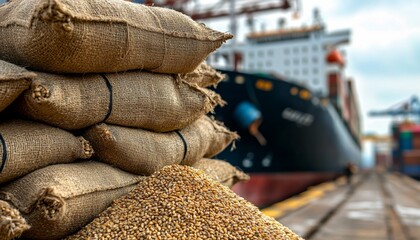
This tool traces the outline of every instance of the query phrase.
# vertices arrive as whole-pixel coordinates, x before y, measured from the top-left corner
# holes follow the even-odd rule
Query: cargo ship
[[[359,165],[361,157],[359,106],[354,81],[346,77],[344,73],[346,64],[342,46],[350,42],[350,30],[345,30],[328,33],[318,11],[314,11],[314,22],[310,27],[286,28],[281,20],[279,29],[268,31],[251,31],[244,42],[232,41],[224,45],[207,59],[208,63],[225,74],[226,78],[215,89],[227,103],[225,107],[216,109],[214,117],[231,129],[238,132],[241,138],[236,144],[236,149],[232,151],[227,149],[215,158],[224,159],[251,175],[251,181],[237,184],[234,189],[237,193],[258,206],[262,207],[305,190],[309,186],[331,179],[342,174],[345,167],[349,162]],[[263,5],[264,1],[260,2],[261,6],[245,6],[242,1],[240,6],[235,6],[235,1],[229,1],[230,14],[221,8],[212,8],[212,11],[202,11],[196,14],[185,12],[196,19],[204,19],[213,17],[230,16],[231,27],[235,27],[235,16],[232,12],[247,13],[249,18],[251,12],[268,10],[274,8],[289,9],[294,2],[288,1],[278,1],[278,5]],[[189,1],[166,1],[168,6],[184,12],[183,3]],[[235,35],[235,28],[230,31]],[[248,22],[253,23],[251,17]]]
[[[279,55],[287,49],[302,51],[316,47],[319,53],[312,54],[307,64],[282,68],[274,66],[270,69],[263,69],[269,62],[261,57],[255,61],[240,57],[245,66],[257,66],[262,62],[262,69],[220,70],[226,74],[226,79],[216,89],[229,105],[216,110],[216,119],[222,121],[230,128],[237,131],[241,137],[236,150],[223,152],[216,158],[225,159],[246,172],[252,173],[250,181],[236,186],[236,191],[258,205],[266,205],[275,200],[287,197],[302,190],[308,186],[333,178],[342,172],[349,161],[359,165],[361,160],[360,121],[354,86],[354,82],[343,77],[344,63],[337,50],[339,43],[347,42],[348,31],[328,35],[320,25],[311,28],[282,31],[270,34],[266,32],[260,35],[253,34],[253,43],[236,47],[236,56],[240,50],[242,56],[259,55]],[[283,56],[284,61],[276,60],[273,64],[283,64],[289,62],[305,61],[307,54],[294,54],[288,58]],[[305,70],[319,73],[298,77],[298,73],[304,74]],[[326,44],[335,45],[334,49],[328,51],[323,49]],[[226,48],[215,54],[227,54],[232,49]],[[295,43],[295,32],[299,32],[299,44]],[[296,75],[287,77],[290,68]],[[294,188],[284,188],[284,184],[291,184]],[[278,39],[272,43],[267,38]],[[318,35],[318,39],[313,39],[314,35]],[[271,194],[264,193],[267,189]],[[265,50],[266,44],[271,44]],[[301,38],[306,37],[306,42]]]

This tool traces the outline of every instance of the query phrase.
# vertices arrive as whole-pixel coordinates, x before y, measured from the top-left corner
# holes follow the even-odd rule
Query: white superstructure
[[[350,36],[350,31],[346,30],[327,33],[323,25],[315,25],[310,27],[304,27],[292,29],[281,29],[273,31],[268,31],[249,34],[245,43],[238,43],[233,46],[228,44],[221,48],[209,58],[209,62],[214,66],[220,68],[233,68],[228,66],[236,66],[236,70],[247,72],[274,73],[282,76],[289,80],[304,86],[311,90],[313,94],[320,96],[328,96],[328,87],[327,72],[338,66],[326,61],[327,56],[332,50],[336,50],[338,45],[349,42]],[[225,57],[229,63],[221,65],[221,56]],[[343,49],[341,53],[343,56]]]

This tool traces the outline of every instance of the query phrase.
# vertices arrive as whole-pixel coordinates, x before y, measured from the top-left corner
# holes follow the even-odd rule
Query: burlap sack
[[[26,219],[31,228],[22,235],[32,239],[58,239],[66,236],[74,232],[94,219],[99,213],[103,211],[117,198],[132,190],[135,186],[143,177],[133,175],[99,162],[80,162],[82,163],[61,164],[53,165],[40,169],[25,176],[1,188],[0,189],[0,198],[10,203],[19,210]]]
[[[239,136],[235,133],[231,132],[206,116],[203,116],[194,123],[179,131],[164,133],[159,133],[138,129],[102,124],[92,127],[85,132],[84,137],[91,142],[96,152],[96,156],[103,162],[116,166],[126,171],[142,175],[149,175],[165,166],[173,164],[181,164],[190,166],[203,157],[212,157],[224,149]]]
[[[119,0],[14,0],[0,7],[0,58],[18,64],[27,66],[41,71],[74,73],[103,72],[116,72],[134,69],[144,69],[164,73],[187,73],[192,71],[213,51],[220,47],[227,40],[233,35],[216,31],[194,21],[189,17],[171,9],[147,6]]]
[[[0,200],[0,240],[10,240],[18,238],[23,232],[29,229],[29,226],[26,221],[21,215],[19,211],[13,207],[8,203],[4,201]]]
[[[24,90],[28,88],[32,80],[36,75],[36,74],[28,71],[23,68],[19,67],[7,62],[0,60],[0,112],[2,111],[14,101]]]
[[[250,179],[249,175],[246,174],[242,171],[233,166],[228,162],[221,160],[203,158],[192,165],[193,168],[199,169],[205,172],[211,179],[220,183],[230,188],[238,182],[242,181],[246,181]]]
[[[70,133],[60,129],[39,123],[20,120],[10,120],[0,123],[0,184],[17,178],[33,171],[51,164],[72,162],[80,158],[85,159],[90,158],[93,153],[91,145],[82,137],[76,137]]]
[[[161,132],[165,132],[183,128],[196,120],[201,116],[213,110],[216,105],[224,103],[218,94],[208,89],[198,87],[174,76],[166,74],[161,74],[137,71],[118,74],[110,74],[102,75],[94,74],[76,77],[67,75],[60,75],[38,72],[38,76],[33,82],[30,89],[26,91],[16,102],[13,108],[26,117],[68,130],[73,130],[88,127],[100,122],[105,122],[117,125],[136,127]]]

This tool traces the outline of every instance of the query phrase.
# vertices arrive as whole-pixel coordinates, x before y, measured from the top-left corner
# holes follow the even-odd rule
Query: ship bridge
[[[289,29],[279,29],[271,31],[249,33],[245,42],[234,44],[227,44],[221,48],[209,58],[209,63],[214,66],[221,69],[232,69],[234,65],[237,70],[248,72],[265,72],[272,73],[283,76],[290,81],[303,86],[311,90],[313,94],[321,97],[329,95],[328,79],[326,79],[326,73],[331,71],[342,72],[345,66],[343,64],[340,66],[330,63],[327,59],[328,54],[333,50],[338,50],[343,57],[343,62],[345,62],[345,54],[343,49],[339,49],[342,45],[350,42],[351,30],[342,30],[328,33],[323,25],[315,25],[306,27]]]
[[[262,43],[273,42],[293,40],[305,39],[309,39],[312,34],[322,33],[324,27],[321,25],[314,25],[314,26],[298,28],[299,29],[279,29],[270,31],[258,32],[254,32],[247,35],[247,39],[250,44],[255,43]]]

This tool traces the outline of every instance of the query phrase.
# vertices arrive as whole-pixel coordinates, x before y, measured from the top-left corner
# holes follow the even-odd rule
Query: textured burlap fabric
[[[242,181],[246,181],[250,179],[249,175],[246,174],[242,171],[233,166],[228,162],[222,160],[212,159],[203,158],[192,165],[193,168],[202,170],[207,175],[213,180],[222,184],[230,188],[238,182]]]
[[[186,73],[191,72],[213,51],[220,47],[227,40],[233,35],[216,31],[194,21],[190,17],[170,9],[149,6],[118,0],[14,0],[0,7],[0,58],[21,65],[42,71],[74,73],[103,72],[116,72],[134,69],[144,69],[164,73]]]
[[[0,200],[0,240],[10,240],[18,238],[21,234],[29,228],[29,226],[18,210],[13,207],[8,203],[4,201]]]
[[[192,72],[185,74],[180,74],[181,79],[183,79],[188,82],[191,83],[195,83],[199,86],[201,87],[205,87],[216,86],[225,76],[226,75],[222,74],[210,66],[205,62],[203,62]]]
[[[0,60],[0,112],[2,111],[14,101],[24,90],[28,88],[32,80],[36,75],[36,74],[28,71],[23,68],[17,66],[13,64]]]
[[[8,202],[19,210],[26,219],[31,228],[25,232],[23,236],[32,239],[58,239],[64,237],[77,230],[91,221],[101,212],[105,210],[114,200],[133,189],[135,186],[143,177],[133,175],[99,162],[80,162],[82,163],[59,164],[46,167],[33,172],[1,188],[0,189],[0,198]]]
[[[80,158],[85,159],[90,158],[93,153],[91,145],[82,137],[76,137],[72,134],[61,129],[39,123],[21,120],[10,120],[0,123],[0,184],[17,178],[33,171],[51,164],[72,162]]]
[[[117,125],[136,127],[161,132],[165,132],[183,128],[196,120],[203,115],[213,110],[216,105],[224,103],[219,95],[212,91],[186,82],[171,75],[137,71],[113,74],[100,75],[96,74],[80,76],[58,75],[38,72],[38,76],[33,82],[30,89],[24,92],[12,108],[26,117],[68,130],[73,130],[88,127],[100,122],[105,122]]]
[[[87,130],[83,136],[91,142],[96,152],[96,156],[103,162],[116,166],[126,171],[142,175],[149,175],[167,165],[176,164],[191,165],[203,157],[211,157],[220,152],[224,149],[238,137],[236,133],[231,132],[206,116],[204,116],[180,131],[164,133],[157,133],[141,129],[129,128],[112,125],[100,124]]]

